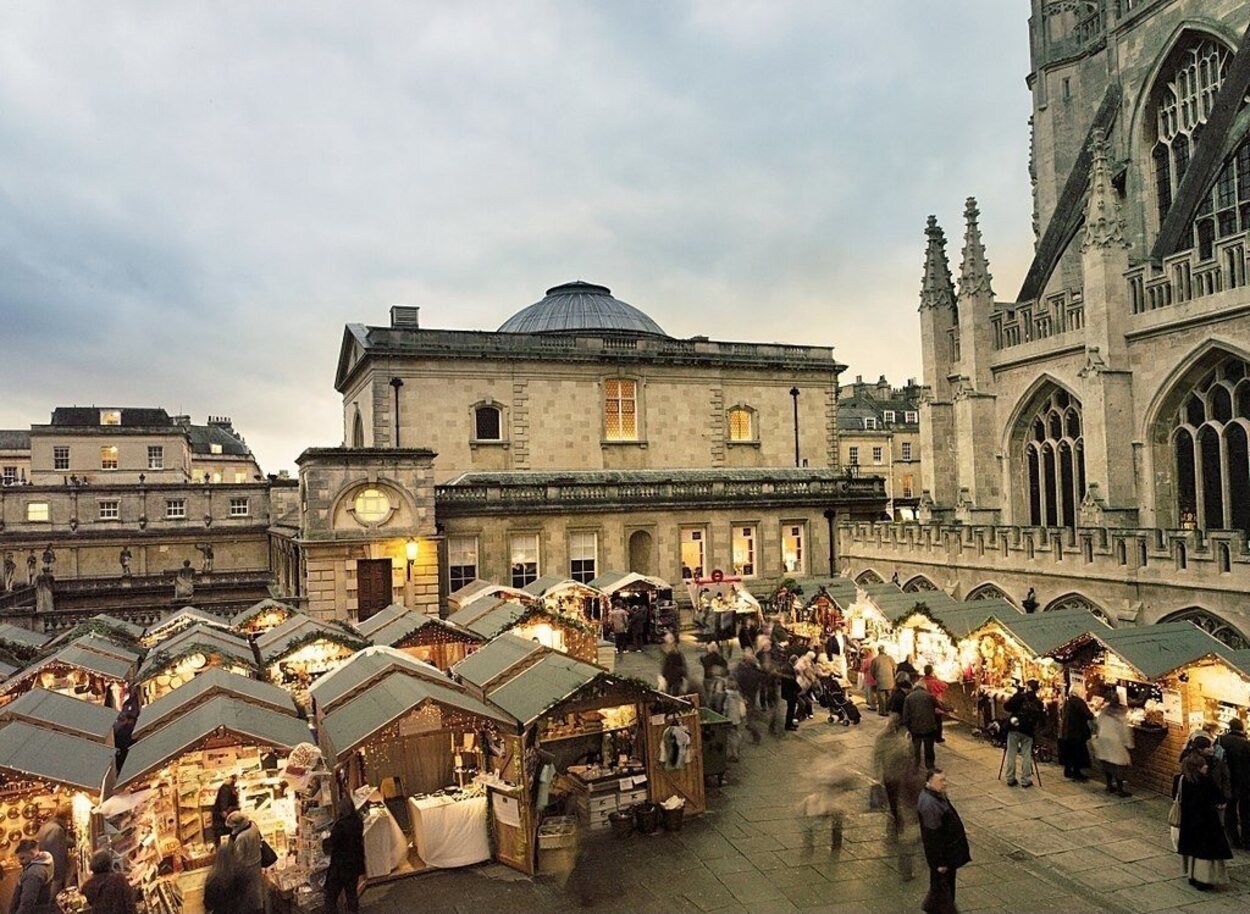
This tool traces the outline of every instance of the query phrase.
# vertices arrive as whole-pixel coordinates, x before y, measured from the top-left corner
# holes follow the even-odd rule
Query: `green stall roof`
[[[433,666],[403,652],[387,646],[374,645],[359,651],[336,669],[322,676],[311,685],[310,693],[320,712],[324,713],[361,687],[391,671],[406,671],[414,675],[446,679],[445,674]]]
[[[129,678],[134,666],[133,662],[108,654],[99,653],[82,646],[78,642],[74,642],[34,664],[21,670],[0,686],[0,692],[7,692],[36,676],[46,668],[56,665],[64,665],[79,669],[119,682],[124,682]]]
[[[1026,615],[1015,613],[994,613],[993,621],[997,623],[1036,656],[1041,656],[1087,633],[1111,631],[1108,625],[1087,609],[1073,608]]]
[[[171,719],[164,725],[151,731],[131,747],[116,786],[120,788],[148,774],[194,747],[201,741],[219,731],[229,732],[245,740],[288,750],[300,744],[312,741],[311,733],[306,723],[288,715],[224,695],[215,697]]]
[[[36,778],[56,784],[97,794],[101,792],[105,778],[114,763],[115,750],[97,742],[33,725],[24,721],[12,721],[0,727],[0,768],[24,777]]]
[[[523,724],[527,726],[581,688],[600,676],[610,676],[605,670],[557,652],[549,652],[508,679],[488,689],[487,696],[489,701]]]
[[[543,649],[539,643],[508,633],[504,633],[452,666],[452,672],[465,681],[482,688],[505,672]]]
[[[1208,633],[1188,621],[1090,631],[1084,638],[1097,642],[1140,673],[1145,681],[1153,681],[1186,666],[1208,657],[1217,657],[1233,665],[1232,650]]]
[[[41,648],[47,643],[48,639],[46,635],[9,623],[0,623],[0,643],[7,643],[24,648]]]
[[[298,710],[290,693],[280,687],[218,668],[212,668],[198,674],[189,681],[141,709],[134,735],[138,737],[168,721],[173,716],[182,714],[189,708],[220,695],[259,705],[290,716],[297,716]]]
[[[117,711],[86,701],[40,688],[35,688],[25,693],[9,704],[0,709],[0,721],[23,720],[36,725],[46,725],[100,743],[106,742],[111,734],[113,725],[117,717]]]
[[[184,656],[198,652],[203,648],[214,650],[253,669],[258,665],[250,642],[233,634],[205,624],[197,623],[150,649],[148,656],[138,670],[138,679],[143,680]]]
[[[150,625],[144,632],[144,639],[163,639],[166,632],[174,631],[182,627],[198,624],[202,624],[219,628],[228,631],[230,627],[230,621],[192,606],[187,606],[175,612],[163,619]]]
[[[321,622],[306,616],[296,616],[256,638],[256,645],[262,665],[267,666],[285,655],[298,643],[305,640],[313,633],[321,635],[357,650],[368,646],[368,642],[355,632],[340,626]]]
[[[302,616],[294,607],[276,600],[267,598],[258,602],[235,614],[230,620],[230,626],[235,628],[271,609],[277,609],[285,611],[290,616]]]

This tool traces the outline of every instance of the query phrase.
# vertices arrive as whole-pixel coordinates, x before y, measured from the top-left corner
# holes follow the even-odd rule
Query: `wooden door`
[[[357,598],[358,610],[357,621],[361,623],[380,610],[391,604],[393,598],[392,585],[392,564],[391,559],[357,560]]]
[[[646,762],[650,802],[660,803],[677,794],[685,799],[685,816],[695,816],[705,811],[706,803],[702,751],[702,735],[699,711],[696,707],[681,713],[651,713],[645,718]],[[686,766],[676,770],[667,769],[660,762],[660,745],[665,731],[671,723],[684,724],[692,736]]]

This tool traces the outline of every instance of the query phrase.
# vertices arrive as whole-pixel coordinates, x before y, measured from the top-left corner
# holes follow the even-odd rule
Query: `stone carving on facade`
[[[123,577],[131,577],[131,569],[132,553],[128,545],[124,545],[120,551],[119,556],[119,563],[121,566]]]
[[[51,543],[43,550],[42,559],[45,571],[50,571],[55,566],[56,558],[56,554]]]
[[[972,520],[972,513],[975,509],[975,505],[972,499],[968,488],[964,487],[959,490],[955,506],[955,519],[957,523],[970,523]]]
[[[14,591],[17,568],[16,563],[11,552],[6,552],[3,561],[3,573],[1,582],[5,592],[9,592]]]
[[[195,548],[202,554],[202,564],[201,571],[206,574],[213,572],[214,554],[213,546],[209,543],[197,544]]]
[[[978,221],[980,213],[975,197],[968,197],[965,210],[966,228],[960,276],[959,293],[961,297],[984,295],[993,297],[992,278]]]
[[[1084,237],[1081,248],[1083,252],[1095,249],[1129,248],[1129,244],[1125,238],[1125,224],[1117,192],[1113,185],[1106,138],[1104,133],[1099,127],[1093,131],[1090,145],[1092,156],[1089,197],[1087,207]]]
[[[175,600],[187,600],[193,597],[195,572],[191,566],[190,560],[184,560],[182,568],[178,570],[175,579]]]
[[[36,577],[36,613],[51,613],[54,609],[54,600],[53,589],[54,577],[47,567]]]
[[[1105,360],[1102,357],[1099,347],[1095,346],[1087,346],[1085,351],[1086,359],[1084,365],[1078,372],[1078,377],[1085,378],[1097,375],[1106,371],[1107,367]]]
[[[929,490],[923,488],[922,490],[917,509],[917,516],[920,523],[925,524],[933,523],[935,506],[933,499]]]
[[[1106,527],[1106,505],[1100,494],[1100,487],[1098,482],[1089,482],[1079,507],[1079,527]]]
[[[37,559],[33,549],[28,555],[26,559],[27,579],[28,586],[34,586],[37,574]]]

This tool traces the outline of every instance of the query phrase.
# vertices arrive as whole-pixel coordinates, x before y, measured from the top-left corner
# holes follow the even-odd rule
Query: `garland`
[[[76,625],[71,631],[68,638],[61,646],[67,645],[83,637],[95,635],[110,640],[122,647],[139,649],[138,638],[124,630],[104,621],[93,619]]]
[[[558,612],[549,610],[541,606],[528,607],[519,617],[509,623],[508,629],[520,626],[536,618],[540,618],[555,622],[563,626],[588,635],[597,635],[601,627],[587,622],[584,619]]]
[[[196,653],[202,654],[208,659],[215,659],[224,666],[228,661],[255,667],[255,658],[246,658],[225,652],[219,647],[198,642],[181,645],[176,652],[159,652],[149,655],[144,665],[152,664],[150,673],[145,676],[145,681],[167,669],[177,661]]]
[[[278,662],[281,657],[289,655],[301,648],[318,641],[330,641],[346,648],[353,652],[359,651],[371,646],[369,642],[361,639],[359,635],[354,635],[346,631],[340,631],[327,625],[327,628],[307,632],[288,642],[268,661],[266,665]]]

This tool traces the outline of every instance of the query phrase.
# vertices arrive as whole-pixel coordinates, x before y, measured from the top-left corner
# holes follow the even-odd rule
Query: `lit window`
[[[868,430],[873,430],[877,428],[877,419],[874,417],[865,417],[863,420],[864,428]]]
[[[751,410],[744,408],[737,408],[729,410],[728,421],[729,441],[734,442],[751,442],[755,441],[754,418]]]
[[[0,477],[0,483],[6,486],[10,486],[15,484],[17,480],[17,466],[5,466]]]
[[[894,424],[896,415],[895,411],[887,410],[883,412],[884,424],[890,425]]]
[[[211,474],[211,483],[218,484],[222,483],[223,479],[222,473],[220,471],[216,471]],[[210,478],[207,473],[206,475],[206,480],[207,482]]]
[[[244,470],[236,470],[234,476],[234,482],[237,484],[242,484],[248,482],[248,473]]]
[[[588,583],[596,577],[597,553],[597,536],[595,532],[582,531],[570,533],[569,539],[570,561],[570,577],[581,583]]]
[[[803,574],[805,567],[805,527],[801,524],[782,524],[782,562],[784,571],[793,574]]]
[[[221,443],[210,443],[209,448],[210,454],[219,455],[223,453],[223,449]]]
[[[103,500],[98,503],[98,518],[101,520],[116,520],[120,518],[120,505],[118,500]]]
[[[102,410],[100,413],[100,424],[104,426],[121,426],[121,412],[118,410]]]
[[[637,420],[637,382],[629,379],[607,379],[605,384],[604,419],[605,438],[609,441],[634,441],[638,439]]]
[[[502,440],[502,433],[501,412],[499,408],[491,406],[482,406],[475,409],[475,440],[482,441],[497,441]]]
[[[43,502],[32,502],[27,504],[27,509],[26,513],[28,522],[50,522],[50,508],[49,503]]]
[[[872,455],[874,464],[881,464],[883,461],[883,448],[879,446],[874,446],[872,449]]]
[[[539,536],[536,532],[525,534],[515,534],[510,538],[511,585],[520,588],[526,586],[539,578]]]
[[[756,573],[756,528],[752,526],[735,526],[732,545],[734,573],[743,577],[753,577]]]
[[[912,446],[911,442],[901,442],[901,460],[908,461],[912,459]]]
[[[680,553],[683,579],[704,577],[706,537],[704,528],[695,528],[685,527],[680,529]]]
[[[913,497],[914,477],[910,474],[906,474],[902,476],[902,498],[909,498]]]
[[[148,462],[148,470],[159,470],[164,469],[164,457],[163,446],[148,446],[147,450]]]
[[[247,517],[250,513],[250,506],[249,499],[244,496],[239,498],[231,498],[229,501],[229,516],[234,517]]]
[[[859,461],[859,450],[858,446],[850,446],[848,452],[848,460],[851,465],[858,465]]]
[[[465,586],[477,578],[478,550],[478,538],[471,536],[450,536],[448,542],[449,586],[453,592]]]
[[[186,510],[186,503],[185,499],[180,498],[176,499],[168,499],[166,502],[166,519],[185,519],[187,515]]]
[[[391,503],[386,493],[377,488],[366,488],[356,495],[354,502],[354,510],[357,520],[366,524],[376,524],[385,520],[391,515]]]
[[[53,470],[70,470],[70,448],[67,446],[54,446],[53,451]]]
[[[100,448],[101,470],[114,470],[118,468],[118,448],[115,446],[106,446]]]

